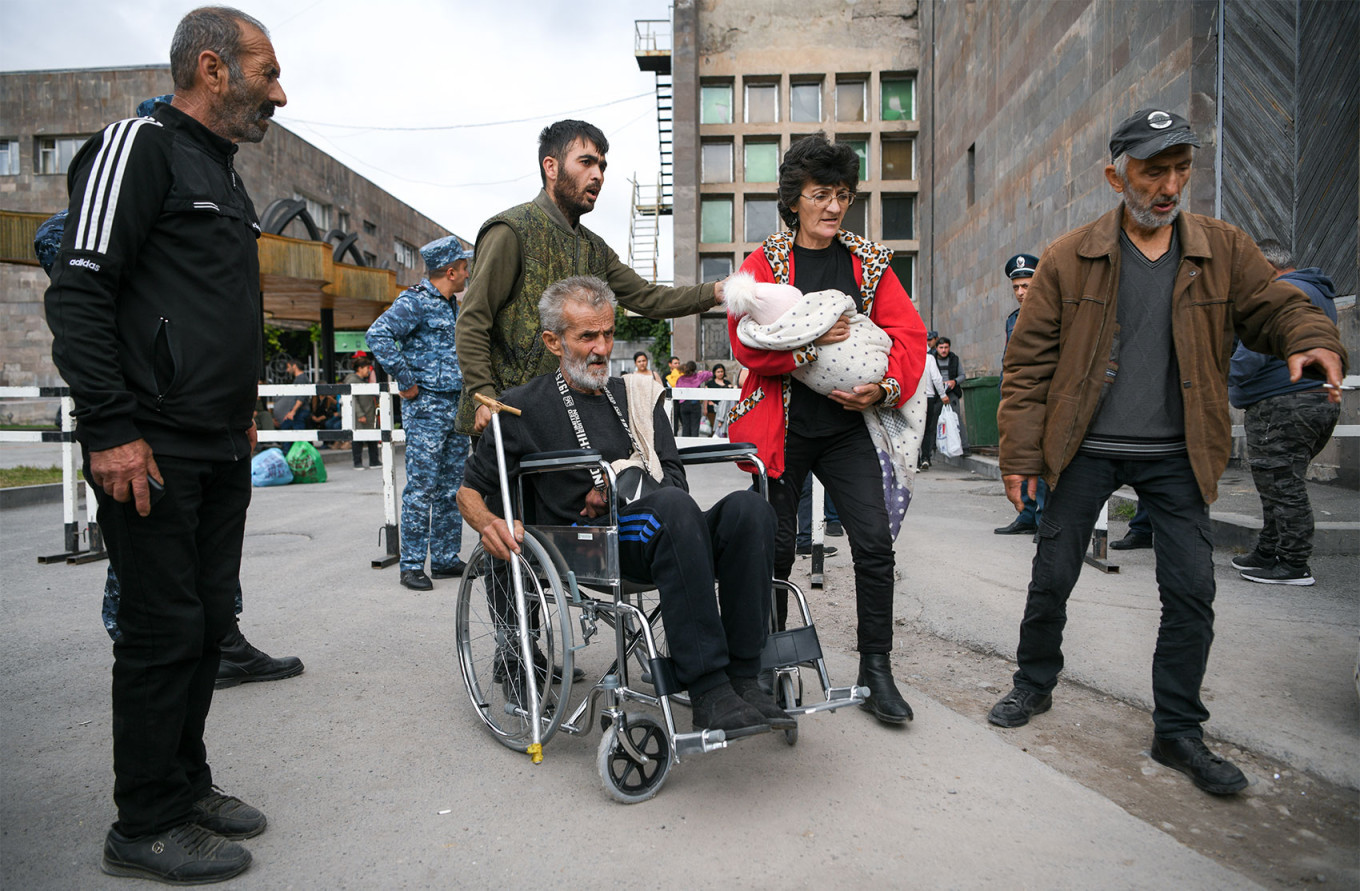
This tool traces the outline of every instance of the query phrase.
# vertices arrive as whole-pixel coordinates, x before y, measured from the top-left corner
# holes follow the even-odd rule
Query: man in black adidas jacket
[[[202,738],[219,658],[218,642],[233,623],[233,604],[250,489],[249,461],[255,438],[253,414],[261,358],[256,214],[232,163],[237,143],[261,141],[274,109],[286,102],[273,49],[263,25],[234,9],[204,8],[189,13],[177,28],[170,51],[175,98],[148,117],[115,122],[84,145],[71,166],[69,218],[46,301],[55,361],[76,402],[77,432],[112,566],[123,586],[112,685],[116,822],[106,836],[103,871],[176,883],[218,881],[247,869],[251,854],[234,841],[263,832],[267,821],[257,810],[214,789]]]

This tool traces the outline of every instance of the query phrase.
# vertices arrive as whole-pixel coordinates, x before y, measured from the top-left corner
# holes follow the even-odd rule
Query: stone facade
[[[931,327],[950,337],[970,376],[998,374],[1004,343],[1004,321],[1015,305],[1002,270],[1006,258],[1022,250],[1039,255],[1055,237],[1110,210],[1119,200],[1104,179],[1109,136],[1115,125],[1141,106],[1160,105],[1187,116],[1201,141],[1184,208],[1241,225],[1251,236],[1295,240],[1300,266],[1319,265],[1336,277],[1341,294],[1354,295],[1356,269],[1354,208],[1357,195],[1354,52],[1338,60],[1340,74],[1319,77],[1311,86],[1292,79],[1318,51],[1323,33],[1354,33],[1356,8],[1347,4],[1274,4],[1232,0],[1145,0],[1136,4],[1111,0],[1020,1],[1003,3],[928,3],[921,6],[923,59],[920,78],[922,194],[920,228],[933,243],[930,263],[922,265],[918,304]],[[1310,166],[1323,172],[1348,205],[1349,250],[1311,257],[1302,208],[1311,201],[1301,189]],[[1336,160],[1318,164],[1303,153],[1318,144],[1316,118],[1293,110],[1318,101],[1317,90],[1336,94],[1322,104],[1345,118],[1329,138],[1340,137]],[[1357,446],[1337,439],[1315,464],[1321,476],[1355,480]],[[1338,300],[1343,340],[1354,359],[1360,353],[1354,296]],[[1357,400],[1348,394],[1340,423],[1356,424]],[[1282,126],[1259,126],[1249,115],[1282,119]],[[1283,79],[1259,76],[1272,65],[1285,72]],[[1221,44],[1220,9],[1230,21]],[[1255,17],[1280,28],[1247,27]]]
[[[87,138],[115,120],[132,116],[139,101],[173,91],[168,65],[148,67],[0,73],[0,138],[18,149],[18,173],[0,170],[0,210],[52,214],[68,206],[66,173],[40,173],[39,151],[45,139]],[[424,274],[417,247],[450,232],[279,124],[274,123],[262,143],[240,145],[235,164],[261,215],[273,200],[301,196],[324,218],[316,221],[323,235],[331,227],[358,233],[356,246],[373,266],[395,269],[400,286],[417,283]],[[0,385],[56,386],[62,384],[50,359],[50,335],[42,316],[42,296],[48,280],[39,267],[0,262],[0,355],[4,356]],[[304,239],[310,237],[301,222],[295,219],[281,234]],[[410,263],[402,263],[396,243],[411,247]],[[11,404],[0,407],[0,416],[23,410]]]

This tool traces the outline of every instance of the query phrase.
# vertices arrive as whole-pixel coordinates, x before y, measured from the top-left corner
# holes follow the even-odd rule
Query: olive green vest
[[[521,268],[515,292],[495,317],[489,334],[492,378],[497,395],[558,368],[558,359],[544,346],[538,311],[539,299],[550,284],[575,275],[592,275],[602,279],[606,278],[608,249],[603,239],[583,226],[578,226],[579,236],[561,228],[538,206],[531,202],[517,206],[487,220],[479,232],[477,242],[493,224],[504,223],[516,234],[520,249]],[[456,428],[462,432],[471,432],[476,403],[469,397],[461,401]]]

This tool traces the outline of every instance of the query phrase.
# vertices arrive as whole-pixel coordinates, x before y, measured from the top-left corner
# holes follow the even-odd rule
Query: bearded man
[[[69,216],[45,300],[55,362],[73,396],[86,477],[98,502],[98,520],[121,591],[112,677],[113,795],[119,815],[106,837],[101,868],[107,873],[179,884],[215,882],[237,875],[251,864],[250,852],[235,842],[266,830],[265,815],[214,787],[203,738],[224,636],[235,629],[234,610],[250,486],[250,456],[255,443],[254,413],[261,354],[257,215],[232,162],[238,143],[262,141],[274,110],[286,103],[275,52],[263,24],[232,8],[204,7],[183,17],[169,48],[174,98],[146,116],[115,122],[84,144],[68,171]]]
[[[491,397],[556,369],[558,360],[544,346],[537,306],[540,297],[550,284],[572,276],[589,275],[605,281],[622,306],[648,318],[678,317],[704,311],[721,300],[721,282],[675,288],[648,283],[621,260],[602,238],[580,224],[581,217],[593,210],[603,185],[609,141],[598,128],[584,121],[563,119],[540,132],[538,155],[543,188],[535,199],[492,217],[482,226],[475,243],[476,261],[456,326],[456,344],[464,379],[457,428],[460,433],[480,433],[490,419],[489,410],[472,399],[478,393]]]
[[[628,419],[647,415],[646,409],[631,412],[623,379],[609,376],[609,357],[613,347],[616,303],[606,283],[581,275],[550,285],[536,307],[544,325],[541,338],[558,368],[504,394],[504,403],[522,410],[522,415],[502,414],[500,425],[507,471],[513,480],[522,459],[529,454],[589,447],[611,463],[637,452],[634,439],[649,436],[660,476],[657,489],[617,509],[619,565],[625,579],[658,588],[662,618],[678,683],[690,691],[694,730],[722,729],[730,739],[797,725],[757,683],[760,658],[769,629],[775,529],[774,511],[760,495],[748,490],[731,493],[706,512],[689,495],[684,468],[659,400],[651,409],[651,424],[634,424]],[[502,561],[519,552],[524,531],[517,521],[514,531],[487,504],[499,505],[499,479],[494,441],[484,436],[467,467],[457,500],[467,523],[479,532],[484,550]],[[539,523],[562,526],[608,523],[609,511],[604,480],[598,473],[578,469],[553,476],[551,484],[532,486],[532,513]]]
[[[1017,650],[1014,689],[989,712],[991,724],[1016,728],[1047,709],[1063,662],[1061,647],[1067,604],[1098,514],[1116,488],[1130,484],[1151,513],[1162,614],[1152,666],[1154,740],[1150,754],[1159,762],[1189,775],[1197,787],[1214,794],[1233,794],[1248,785],[1240,770],[1204,747],[1202,725],[1209,715],[1199,695],[1213,634],[1214,571],[1208,509],[1230,454],[1231,432],[1226,386],[1234,334],[1252,349],[1284,358],[1295,381],[1307,370],[1326,379],[1338,400],[1345,353],[1331,320],[1296,288],[1283,282],[1246,233],[1223,221],[1180,210],[1198,141],[1184,117],[1148,107],[1122,122],[1113,134],[1105,178],[1123,202],[1099,219],[1056,239],[1041,257],[1006,351],[1000,411],[1000,466],[1008,497],[1019,512],[1041,477],[1049,487]]]

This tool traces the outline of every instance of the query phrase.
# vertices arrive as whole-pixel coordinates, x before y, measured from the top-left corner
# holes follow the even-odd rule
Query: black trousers
[[[620,510],[620,569],[627,580],[658,587],[662,619],[677,680],[697,696],[732,676],[755,677],[770,624],[770,595],[773,575],[775,522],[772,508],[756,493],[744,490],[730,494],[704,512],[686,491],[667,486]]]
[[[1082,569],[1084,553],[1098,516],[1110,495],[1123,484],[1132,485],[1153,522],[1157,580],[1162,609],[1152,668],[1154,733],[1161,738],[1200,737],[1209,714],[1199,696],[1213,635],[1215,584],[1209,514],[1186,455],[1154,460],[1114,460],[1078,454],[1061,474],[1057,487],[1050,489],[1038,532],[1039,538],[1018,646],[1015,686],[1045,693],[1052,692],[1063,663],[1061,648],[1068,599]]]
[[[90,486],[98,501],[98,520],[121,591],[112,675],[114,794],[119,816],[114,828],[125,836],[145,836],[189,821],[193,803],[208,793],[212,783],[203,737],[220,656],[218,641],[232,627],[247,507],[251,497],[249,461],[213,462],[157,456],[166,489],[147,517],[138,516],[133,503],[119,504],[97,486]],[[90,479],[88,454],[84,474]]]
[[[923,438],[920,450],[920,461],[931,461],[935,455],[936,447],[936,433],[940,414],[944,404],[939,397],[930,397],[927,402],[925,434]]]
[[[680,424],[681,435],[688,437],[697,437],[702,419],[702,403],[695,400],[688,400],[679,403],[676,407]]]
[[[858,650],[862,653],[889,653],[892,648],[893,589],[895,558],[885,503],[881,466],[865,425],[859,424],[825,437],[806,437],[790,431],[785,436],[785,469],[780,478],[770,481],[770,498],[778,519],[775,553],[775,577],[787,580],[794,561],[798,503],[806,475],[812,470],[823,483],[844,526],[853,558],[858,620]],[[777,628],[784,629],[787,615],[787,593],[781,590],[776,597]]]

